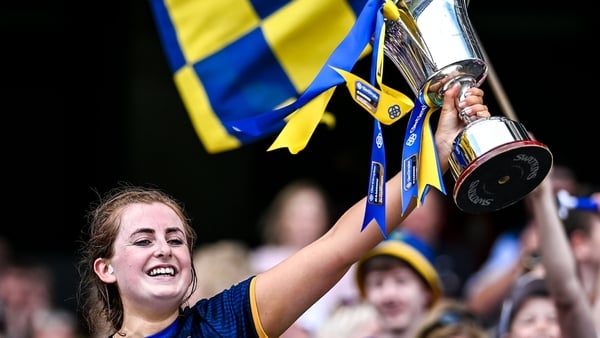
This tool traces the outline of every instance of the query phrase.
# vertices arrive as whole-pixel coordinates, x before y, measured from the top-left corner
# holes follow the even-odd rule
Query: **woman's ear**
[[[114,269],[110,263],[106,259],[99,258],[94,261],[94,270],[97,275],[101,281],[108,284],[116,282],[116,278],[114,275]]]

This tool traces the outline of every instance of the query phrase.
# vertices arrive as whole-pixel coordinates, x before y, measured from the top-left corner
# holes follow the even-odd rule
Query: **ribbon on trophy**
[[[417,198],[417,207],[421,205],[430,187],[435,187],[444,194],[446,194],[434,140],[433,135],[429,121],[432,114],[439,107],[432,105],[428,105],[423,91],[421,90],[417,98],[415,106],[412,111],[405,134],[402,155],[402,162],[401,169],[403,177],[402,182],[402,213],[404,214],[410,203],[413,198]]]
[[[374,121],[371,154],[371,164],[369,174],[368,188],[366,208],[361,231],[374,219],[378,225],[385,239],[386,237],[385,199],[386,193],[385,182],[387,181],[385,151],[382,128],[381,123],[389,125],[406,115],[413,107],[412,101],[405,95],[384,84],[382,80],[383,72],[383,50],[385,34],[385,18],[397,18],[397,8],[391,1],[384,1],[383,10],[378,12],[375,21],[375,32],[374,36],[370,83],[351,73],[335,68],[334,69],[344,77],[347,88],[352,98],[362,107],[375,117]],[[377,115],[377,111],[382,112]],[[386,114],[382,114],[385,110]]]
[[[383,84],[382,80],[383,68],[383,43],[385,35],[385,22],[384,17],[389,20],[398,20],[401,14],[396,5],[389,1],[384,1],[383,12],[379,11],[377,15],[371,72],[371,84],[377,84],[381,92],[388,94],[381,97],[377,96],[378,90],[351,73],[336,69],[345,78],[347,87],[353,99],[367,111],[372,112],[377,109],[385,108],[388,114],[385,118],[380,115],[375,115],[372,147],[366,210],[362,228],[363,230],[372,219],[376,220],[385,238],[385,187],[386,177],[385,150],[380,122],[387,124],[391,124],[412,110],[405,137],[402,155],[402,202],[403,215],[413,198],[417,199],[417,206],[421,205],[430,187],[434,187],[446,194],[431,127],[429,122],[432,114],[438,107],[432,104],[428,104],[426,97],[421,90],[414,106],[405,95]],[[402,23],[408,20],[404,17]],[[394,101],[386,102],[389,98]]]
[[[228,127],[241,134],[259,135],[268,131],[275,122],[285,119],[287,123],[267,151],[286,147],[293,155],[304,149],[322,116],[329,101],[336,87],[344,82],[354,100],[375,118],[374,123],[367,203],[361,232],[373,219],[377,222],[384,237],[387,237],[385,226],[385,184],[386,180],[385,153],[381,123],[389,125],[412,111],[409,123],[411,127],[405,141],[402,170],[408,170],[403,173],[403,197],[402,214],[413,197],[417,199],[419,206],[431,185],[445,193],[438,159],[429,122],[430,115],[436,109],[426,106],[422,94],[417,101],[417,111],[413,109],[415,105],[409,97],[383,84],[383,50],[386,20],[398,20],[402,14],[391,0],[368,0],[349,33],[333,52],[321,70],[302,95],[295,101],[288,105],[254,117],[229,122]],[[365,48],[374,43],[371,70],[371,80],[368,82],[350,72]]]

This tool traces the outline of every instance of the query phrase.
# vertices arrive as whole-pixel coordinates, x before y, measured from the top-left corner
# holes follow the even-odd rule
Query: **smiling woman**
[[[122,186],[108,193],[96,209],[90,213],[91,224],[88,230],[89,241],[82,248],[82,258],[80,262],[81,281],[78,297],[78,301],[88,315],[88,324],[92,332],[103,332],[108,327],[122,327],[126,324],[122,297],[144,297],[143,293],[171,295],[173,303],[163,303],[167,314],[173,314],[166,320],[173,321],[177,314],[181,299],[187,300],[195,288],[196,278],[194,267],[191,263],[191,251],[195,244],[196,236],[183,209],[178,205],[176,200],[159,191],[127,186]],[[116,283],[122,275],[126,283]],[[98,320],[103,318],[107,321]]]
[[[19,250],[66,253],[70,262],[74,238],[78,235],[86,202],[96,197],[90,187],[103,191],[121,180],[156,183],[189,203],[188,211],[207,225],[196,229],[204,241],[233,236],[256,244],[258,236],[250,225],[278,185],[297,175],[317,175],[334,194],[335,210],[343,211],[365,190],[364,161],[370,149],[361,140],[369,139],[372,130],[369,115],[347,113],[356,106],[335,95],[330,109],[338,118],[336,129],[330,133],[317,133],[314,145],[295,157],[283,152],[266,152],[267,143],[217,156],[208,156],[204,151],[183,108],[161,49],[147,1],[136,1],[110,6],[110,21],[103,10],[94,10],[76,18],[81,26],[90,25],[86,39],[79,40],[76,48],[84,67],[73,67],[73,58],[63,57],[50,63],[69,60],[68,67],[37,67],[35,77],[23,76],[22,71],[34,69],[40,50],[55,50],[44,57],[54,57],[66,49],[57,47],[63,32],[62,7],[48,4],[34,11],[36,20],[20,20],[9,12],[4,13],[12,32],[31,32],[36,39],[48,45],[28,44],[31,39],[9,34],[19,45],[9,54],[16,81],[7,89],[23,92],[20,96],[7,95],[18,114],[8,114],[22,122],[6,124],[23,127],[22,137],[39,137],[32,147],[17,140],[19,147],[8,146],[5,170],[19,169],[4,177],[21,177],[5,181],[5,195],[12,196],[13,206],[23,207],[18,214],[31,215],[33,206],[48,224],[27,218],[25,226],[3,226],[0,231]],[[557,93],[564,95],[567,102],[588,92],[582,84],[595,75],[591,35],[596,25],[595,10],[583,1],[565,11],[564,6],[549,7],[546,2],[532,1],[513,4],[476,0],[469,3],[471,18],[521,120],[541,140],[547,143],[560,162],[570,164],[584,181],[600,184],[597,167],[589,165],[576,150],[586,151],[597,133],[597,126],[586,121],[597,113],[583,110],[583,120],[578,113],[582,108],[556,102]],[[55,80],[72,69],[82,70],[76,86],[61,87]],[[62,113],[65,104],[74,108],[67,118],[48,111],[54,103]],[[486,91],[487,103],[495,113],[492,91]],[[544,62],[566,66],[553,70],[539,66]],[[95,300],[110,289],[101,284],[101,292],[90,295]],[[392,72],[385,80],[403,82]],[[22,168],[37,168],[24,178]],[[52,76],[40,76],[39,71],[50,71]],[[508,49],[514,57],[501,58]],[[115,264],[115,273],[121,274],[123,269]],[[459,240],[469,241],[464,247],[472,243],[468,235]],[[110,244],[97,250],[112,251]],[[60,123],[55,129],[44,122]],[[102,316],[92,316],[94,322],[102,321]],[[39,154],[49,154],[50,160],[40,158]],[[40,19],[50,12],[53,19]],[[58,173],[49,171],[58,163]],[[20,156],[12,159],[11,151]],[[38,236],[31,237],[32,228]]]
[[[387,191],[386,223],[379,226],[372,220],[362,229],[367,198],[364,197],[349,208],[325,234],[292,254],[276,265],[236,284],[210,298],[200,300],[192,304],[188,303],[196,287],[196,276],[193,260],[193,252],[196,234],[181,204],[165,193],[157,189],[123,185],[109,191],[94,207],[89,216],[90,224],[82,243],[80,263],[81,283],[78,296],[85,317],[94,334],[145,337],[186,337],[190,336],[223,337],[279,337],[305,312],[335,286],[361,256],[377,245],[383,238],[382,229],[389,232],[398,227],[417,204],[413,202],[403,214],[396,206],[402,204],[401,187],[402,173],[398,172],[386,183]],[[449,141],[457,135],[462,126],[456,113],[459,88],[455,85],[446,92],[435,137],[443,161],[448,159],[450,152]],[[470,94],[459,103],[472,109],[473,115],[483,110],[483,90],[471,87]],[[487,117],[477,114],[478,119]]]

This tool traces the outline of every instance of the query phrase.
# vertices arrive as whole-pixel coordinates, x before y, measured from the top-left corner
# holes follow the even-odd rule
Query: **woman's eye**
[[[184,244],[184,241],[180,239],[172,239],[168,240],[168,242],[170,245],[176,246],[179,246]]]
[[[146,239],[142,239],[140,240],[136,240],[134,243],[134,245],[139,246],[147,246],[151,244],[152,242],[150,240]]]

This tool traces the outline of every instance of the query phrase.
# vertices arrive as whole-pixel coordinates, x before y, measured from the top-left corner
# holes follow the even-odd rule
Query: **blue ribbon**
[[[365,214],[361,231],[364,230],[371,220],[375,219],[384,238],[387,238],[385,209],[386,199],[386,186],[385,182],[387,181],[385,148],[380,120],[374,119],[374,123],[371,156],[371,164],[369,176],[367,199]],[[372,85],[376,85],[377,79],[378,71],[382,71],[381,66],[381,61],[379,53],[382,51],[383,35],[385,31],[385,23],[382,11],[378,11],[375,26],[375,36],[371,67],[371,76],[370,80]]]
[[[402,155],[402,162],[401,169],[403,177],[402,182],[402,213],[405,213],[412,199],[418,199],[418,207],[423,203],[426,195],[429,190],[431,182],[427,179],[423,181],[423,173],[419,170],[429,170],[432,168],[425,168],[422,164],[422,152],[423,142],[428,141],[423,138],[424,128],[430,128],[429,121],[430,114],[431,114],[440,107],[431,107],[427,105],[425,95],[422,88],[415,102],[405,133]],[[445,188],[442,182],[441,171],[439,161],[435,152],[434,157],[437,179],[433,181],[434,185],[445,195]],[[435,149],[435,144],[426,144],[427,149]],[[431,129],[426,130],[431,133]]]

